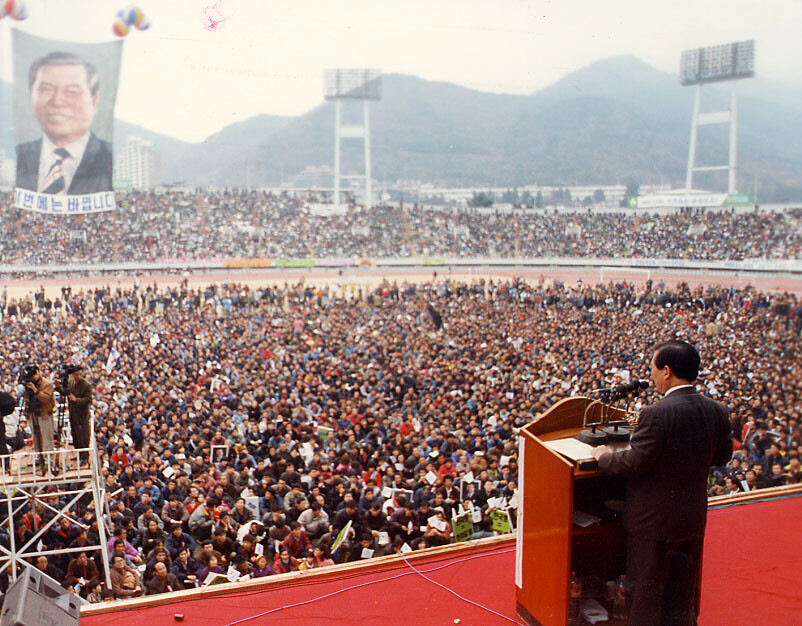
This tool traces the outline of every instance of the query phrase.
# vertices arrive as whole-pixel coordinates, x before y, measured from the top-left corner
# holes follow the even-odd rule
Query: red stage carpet
[[[703,580],[700,624],[705,626],[738,624],[749,625],[798,626],[802,623],[802,585],[800,581],[802,565],[802,497],[745,504],[709,511],[703,566]]]
[[[303,625],[367,624],[408,626],[447,625],[488,625],[516,623],[514,583],[514,541],[505,542],[414,561],[418,573],[403,563],[384,567],[380,564],[326,581],[302,580],[277,588],[228,593],[224,596],[188,599],[158,606],[138,606],[109,613],[81,615],[81,626],[152,626],[176,623],[191,625]],[[802,623],[802,595],[798,578],[802,568],[802,496],[787,499],[746,504],[710,511],[704,559],[701,625],[706,626],[729,624],[789,626]],[[436,584],[442,584],[465,599],[456,596]],[[175,614],[183,614],[183,622],[175,622]]]

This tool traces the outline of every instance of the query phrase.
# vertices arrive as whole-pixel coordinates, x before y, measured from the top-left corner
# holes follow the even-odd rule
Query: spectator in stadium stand
[[[63,572],[49,562],[48,557],[43,555],[37,557],[35,562],[36,568],[54,580],[61,580],[63,577]]]
[[[554,256],[609,258],[631,257],[697,260],[798,259],[802,256],[802,235],[796,227],[802,217],[802,210],[733,212],[728,210],[689,211],[664,214],[612,210],[602,213],[579,210],[568,212],[538,211],[485,214],[463,208],[445,207],[403,212],[394,206],[375,206],[368,210],[354,208],[347,215],[325,217],[310,215],[307,206],[309,199],[231,189],[224,193],[202,193],[202,205],[214,209],[200,213],[196,194],[173,192],[161,194],[134,192],[124,196],[117,211],[80,222],[87,239],[61,236],[59,222],[50,217],[13,209],[13,194],[0,194],[0,219],[21,224],[14,237],[6,237],[0,245],[2,256],[26,264],[137,262],[167,259],[251,258],[263,256],[268,249],[274,257],[335,257],[366,258],[420,255],[525,257]],[[143,294],[118,300],[102,295],[85,304],[87,312],[135,307],[166,310],[178,305],[170,295],[163,299]],[[153,223],[164,223],[178,218],[185,227],[179,232],[160,232],[157,237],[147,234]],[[780,302],[778,313],[787,317],[801,314],[795,304]],[[382,237],[354,235],[354,227],[383,233]],[[330,295],[309,290],[310,296],[327,302]],[[387,284],[385,297],[392,298],[398,288]],[[50,310],[63,309],[65,302],[57,298]],[[565,233],[568,226],[580,228],[577,236]],[[456,236],[449,226],[467,230]],[[297,229],[299,221],[306,222],[307,228]],[[27,270],[17,275],[34,275]]]
[[[148,553],[155,547],[157,542],[164,546],[166,539],[164,531],[159,528],[156,519],[151,519],[148,523],[148,528],[142,533],[141,533],[137,542],[138,547],[141,548],[144,553]]]
[[[388,556],[393,555],[402,554],[402,548],[405,544],[404,540],[400,537],[396,537],[385,547],[384,552],[384,556]]]
[[[223,528],[217,528],[212,539],[212,545],[215,551],[226,557],[234,551],[234,543]]]
[[[112,558],[112,568],[110,572],[111,583],[115,599],[122,599],[139,596],[143,594],[142,588],[139,575],[136,570],[125,563],[125,557],[115,554]]]
[[[273,566],[273,570],[277,574],[287,573],[293,571],[297,571],[298,567],[298,560],[291,556],[289,551],[287,548],[282,546],[280,550],[276,555]]]
[[[264,554],[257,557],[253,573],[254,578],[259,578],[268,576],[272,576],[275,573],[268,563],[267,557]]]
[[[89,591],[86,598],[88,602],[93,604],[98,603],[102,601],[102,594],[104,590],[103,585],[99,580],[95,580],[93,585],[88,587]],[[111,595],[113,599],[113,593],[110,589]]]
[[[290,524],[290,533],[284,539],[281,545],[289,551],[290,555],[297,559],[305,557],[307,553],[311,553],[312,549],[312,545],[310,540],[306,533],[298,522],[295,521]]]
[[[160,530],[164,530],[164,523],[161,518],[156,515],[152,506],[148,505],[144,509],[143,513],[137,518],[137,529],[140,534],[146,531],[151,521],[155,522],[157,526]],[[125,516],[125,512],[123,512],[123,516]]]
[[[434,525],[428,525],[426,530],[424,536],[429,544],[435,546],[440,546],[449,544],[452,538],[451,525],[447,519],[442,507],[437,506],[432,510],[436,515],[438,521],[445,526],[441,529]]]
[[[145,570],[144,571],[143,578],[147,584],[147,581],[151,575],[156,564],[160,562],[165,563],[169,572],[172,565],[172,559],[162,543],[158,543],[150,552],[144,553]]]
[[[212,555],[216,558],[218,563],[223,563],[226,557],[214,549],[213,541],[209,540],[202,544],[202,550],[197,554],[196,558],[202,567],[208,567]]]
[[[325,567],[335,565],[335,561],[331,557],[331,555],[328,549],[325,545],[319,545],[314,548],[313,554],[315,561],[315,567]]]
[[[128,542],[121,538],[125,533],[124,529],[117,529],[118,534],[109,541],[110,555],[110,560],[115,556],[122,556],[128,566],[133,567],[142,563],[142,559],[135,548]]]
[[[238,498],[235,502],[235,507],[231,515],[233,523],[238,527],[248,523],[253,520],[253,512],[246,507],[245,498]]]
[[[388,527],[388,519],[386,514],[382,511],[381,506],[378,501],[374,501],[367,510],[364,516],[364,524],[366,528],[374,538],[374,542],[378,542],[379,535]]]
[[[469,540],[473,540],[491,537],[495,535],[492,529],[492,519],[484,514],[477,530],[469,538]]]
[[[232,564],[238,575],[238,577],[246,577],[250,578],[253,577],[254,568],[248,559],[242,555],[238,554],[232,557]]]
[[[393,537],[399,537],[408,543],[414,538],[419,535],[420,523],[418,514],[415,510],[414,503],[410,502],[399,503],[399,507],[391,516],[389,520],[389,529]]]
[[[271,519],[273,523],[269,526],[268,534],[268,538],[272,545],[283,542],[286,537],[290,534],[290,528],[286,523],[284,516],[280,511],[274,509],[271,514]]]
[[[205,502],[194,510],[188,521],[190,531],[197,540],[209,539],[212,535],[214,527],[214,512],[215,502],[211,499]]]
[[[355,549],[352,549],[348,558],[348,562],[355,562],[372,558],[373,554],[373,538],[371,535],[364,533],[359,538],[359,542],[355,544]]]
[[[199,576],[200,583],[203,583],[206,579],[210,573],[219,574],[223,574],[224,570],[222,566],[218,561],[218,557],[213,554],[209,556],[207,565],[201,569]]]
[[[329,525],[329,515],[324,511],[320,502],[314,501],[309,508],[303,511],[298,518],[298,522],[310,541],[314,541],[318,540],[328,531]]]
[[[215,527],[215,534],[216,536],[220,530],[229,540],[233,541],[236,537],[236,527],[233,522],[229,511],[226,510],[220,511],[219,516],[220,520]]]
[[[91,590],[99,580],[100,574],[94,560],[89,559],[86,552],[79,552],[69,563],[66,572],[64,582],[68,584],[77,585],[82,578],[85,582],[83,586],[84,590],[83,596],[86,597],[86,590]]]
[[[195,586],[197,582],[197,576],[202,568],[201,564],[191,556],[190,551],[186,548],[180,548],[176,557],[172,561],[171,572],[187,587]]]
[[[152,577],[148,580],[146,591],[147,595],[154,595],[184,589],[184,585],[172,572],[168,572],[167,568],[164,562],[159,562],[154,565]]]
[[[170,535],[166,537],[165,546],[168,552],[173,559],[177,558],[182,549],[190,553],[194,553],[196,547],[196,543],[192,536],[184,532],[183,526],[179,523],[173,525]]]
[[[161,518],[167,528],[171,527],[175,524],[181,525],[188,522],[189,518],[189,514],[184,506],[180,501],[179,497],[180,493],[174,492],[169,495],[168,500],[162,508],[161,513]]]
[[[256,559],[256,537],[246,532],[235,544],[237,547],[236,552],[237,556],[240,556],[244,558],[250,563],[254,563]]]

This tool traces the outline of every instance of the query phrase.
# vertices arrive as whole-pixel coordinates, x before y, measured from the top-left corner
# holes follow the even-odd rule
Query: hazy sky
[[[153,23],[148,31],[134,31],[126,38],[116,117],[189,141],[199,141],[230,123],[262,113],[299,115],[321,103],[324,67],[376,67],[387,73],[405,73],[493,92],[524,93],[532,92],[597,59],[631,53],[660,69],[676,73],[681,49],[755,38],[757,71],[762,77],[799,83],[799,60],[802,56],[802,0],[675,0],[657,3],[641,0],[557,0],[551,1],[477,0],[143,0],[138,4]],[[0,21],[2,79],[10,81],[10,27],[16,27],[39,36],[76,41],[102,41],[115,38],[110,29],[116,12],[128,3],[108,0],[27,0],[30,17],[25,22]],[[223,21],[208,30],[208,15]]]

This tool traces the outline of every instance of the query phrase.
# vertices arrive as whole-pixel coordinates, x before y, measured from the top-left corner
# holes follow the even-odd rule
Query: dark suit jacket
[[[90,133],[90,138],[83,156],[67,191],[67,195],[78,195],[106,191],[112,191],[112,151],[111,144],[96,137],[94,133]],[[42,138],[16,146],[17,158],[16,187],[36,191],[38,184],[39,160],[41,149]]]
[[[656,403],[643,409],[631,440],[631,448],[622,452],[604,455],[598,460],[601,474],[628,477],[624,515],[624,526],[627,534],[643,539],[657,541],[681,541],[703,538],[705,529],[707,508],[707,479],[710,466],[727,464],[732,454],[728,408],[702,395],[692,388],[684,388],[669,394]]]
[[[77,383],[70,385],[69,391],[76,397],[76,401],[69,403],[69,414],[71,419],[78,419],[88,423],[90,416],[90,407],[92,400],[92,387],[84,378],[77,382]]]

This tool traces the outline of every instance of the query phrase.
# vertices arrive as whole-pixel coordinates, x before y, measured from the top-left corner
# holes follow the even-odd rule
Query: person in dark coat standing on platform
[[[594,449],[601,475],[628,477],[623,525],[627,535],[627,574],[633,586],[629,619],[630,626],[662,624],[683,626],[695,624],[698,610],[697,594],[707,510],[707,480],[710,467],[724,465],[731,459],[732,447],[727,407],[699,394],[693,384],[699,372],[700,355],[689,343],[675,340],[657,345],[651,363],[651,378],[658,392],[665,395],[660,401],[643,409],[627,450],[614,453],[602,445]]]
[[[70,366],[71,372],[68,397],[69,403],[69,415],[74,448],[88,448],[90,435],[90,410],[92,399],[92,386],[83,378],[81,365]],[[88,456],[82,452],[81,457],[82,462],[87,460]]]

